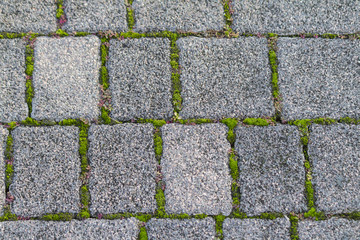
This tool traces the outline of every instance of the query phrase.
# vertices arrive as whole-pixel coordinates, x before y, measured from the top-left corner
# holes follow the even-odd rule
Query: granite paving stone
[[[171,240],[186,239],[190,240],[195,239],[215,239],[216,232],[215,229],[215,222],[213,218],[208,217],[204,219],[181,219],[183,220],[175,219],[152,219],[146,223],[146,227],[149,240],[155,239],[158,240]]]
[[[0,130],[0,180],[1,178],[0,185],[0,215],[4,214],[3,213],[4,205],[6,197],[6,193],[5,178],[5,155],[6,145],[8,134],[8,130],[5,129],[1,127]]]
[[[180,58],[182,91],[181,94],[183,99],[182,110],[179,115],[184,119],[191,118],[203,118],[220,119],[226,117],[236,117],[238,118],[272,116],[275,112],[272,99],[271,74],[268,56],[267,42],[265,38],[241,37],[234,39],[221,39],[209,38],[187,37],[177,41],[180,51]]]
[[[0,17],[0,32],[30,32],[44,33],[55,32],[57,28],[56,10],[57,6],[54,0],[1,0]]]
[[[25,42],[19,39],[0,39],[0,82],[1,86],[0,91],[0,121],[3,122],[19,121],[24,120],[28,115],[28,108],[25,99],[25,84],[26,80],[25,75]]]
[[[329,240],[348,239],[360,239],[360,222],[358,221],[344,219],[338,218],[330,218],[332,219],[321,221],[299,221],[298,228],[299,238],[303,240],[321,240],[325,239]]]
[[[254,33],[267,33],[271,32],[281,34],[317,33],[319,34],[328,33],[340,34],[343,33],[354,33],[360,31],[360,5],[358,1],[348,0],[341,1],[335,0],[326,0],[328,1],[316,0],[301,1],[295,0],[233,0],[234,10],[233,19],[234,19],[232,27],[236,32],[245,33],[243,32]]]
[[[11,205],[13,213],[19,216],[28,217],[35,217],[50,213],[57,213],[62,212],[75,213],[79,212],[79,206],[80,200],[79,191],[81,184],[79,179],[80,173],[79,138],[79,131],[77,127],[71,126],[53,126],[49,127],[18,127],[12,131],[13,140],[14,158],[13,169],[14,167],[14,174],[10,188],[10,194],[15,198]]]
[[[224,240],[247,239],[272,239],[276,240],[285,239],[290,239],[290,231],[289,233],[290,225],[290,221],[286,218],[278,218],[274,220],[256,219],[235,219],[227,218],[223,223],[223,230]]]
[[[309,139],[308,150],[309,158],[313,166],[312,181],[315,194],[316,206],[318,211],[323,211],[330,214],[341,213],[348,213],[360,210],[360,125],[354,125],[336,124],[334,125],[312,125]]]
[[[77,31],[88,32],[94,32],[110,30],[116,32],[126,32],[128,28],[126,18],[127,14],[124,0],[99,0],[95,1],[81,0],[64,0],[65,9],[64,9],[67,21],[63,27],[66,31],[71,32]]]
[[[42,37],[37,38],[35,45],[35,57],[33,79],[34,92],[32,117],[35,119],[46,119],[58,121],[70,118],[82,118],[93,119],[99,117],[99,110],[98,103],[100,98],[99,77],[99,70],[101,65],[100,58],[100,39],[94,36],[88,36],[86,37],[67,37],[58,39],[54,38]]]
[[[225,26],[224,11],[222,3],[220,0],[165,0],[161,1],[155,0],[134,0],[132,5],[135,15],[135,22],[134,31],[147,32],[172,31],[174,32],[178,30],[192,32],[199,32],[209,30],[214,30],[221,31]]]
[[[279,63],[278,65],[279,89],[283,99],[282,116],[287,120],[326,117],[338,119],[344,117],[360,118],[360,71],[359,66],[360,44],[360,40],[332,39],[320,39],[280,38],[277,43],[278,51],[277,55]]]
[[[239,157],[238,163],[240,176],[239,181],[241,198],[240,203],[240,210],[244,211],[248,216],[259,215],[264,212],[278,212],[285,213],[306,211],[305,186],[305,177],[304,158],[301,145],[299,132],[296,126],[278,125],[280,126],[259,127],[261,126],[246,127],[240,126],[236,128],[236,136],[235,149]]]
[[[152,124],[132,124],[128,123],[111,126],[101,125],[91,126],[89,130],[89,147],[88,156],[91,168],[91,176],[89,180],[89,189],[91,197],[91,201],[90,210],[93,215],[126,212],[136,213],[141,212],[151,213],[155,211],[156,206],[155,195],[156,184],[155,179],[157,168],[157,161],[155,157],[154,147],[153,132],[154,128]]]
[[[168,39],[162,38],[140,38],[142,39],[110,40],[109,60],[107,64],[109,74],[110,90],[112,97],[112,105],[113,109],[111,115],[113,118],[121,120],[128,120],[136,118],[170,119],[173,113],[171,86],[170,43]]]
[[[130,219],[116,220],[100,220],[90,219],[82,221],[74,220],[70,222],[42,221],[30,220],[28,221],[0,222],[0,238],[3,239],[74,239],[78,240],[87,239],[91,240],[104,239],[112,239],[135,240],[137,239],[139,233],[138,220],[134,218],[128,218]]]
[[[205,124],[193,126],[174,124],[168,124],[162,127],[163,153],[161,163],[163,177],[166,187],[165,192],[165,199],[166,203],[165,208],[166,212],[170,214],[199,214],[216,215],[218,214],[229,215],[232,209],[231,186],[232,181],[228,164],[229,160],[228,152],[231,147],[226,138],[228,129],[224,124]]]

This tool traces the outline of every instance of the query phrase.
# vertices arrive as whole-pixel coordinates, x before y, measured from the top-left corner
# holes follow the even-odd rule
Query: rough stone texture
[[[260,117],[273,115],[275,111],[272,100],[271,73],[269,65],[267,43],[265,38],[241,37],[237,39],[223,39],[188,37],[177,41],[180,51],[180,59],[182,88],[183,108],[179,115],[183,118],[203,118],[220,119],[224,117],[236,117],[240,118],[249,117]]]
[[[134,0],[132,6],[134,10],[136,20],[134,28],[135,31],[144,32],[152,32],[168,30],[169,31],[175,31],[179,30],[193,32],[199,32],[209,30],[221,30],[225,27],[224,12],[223,6],[220,0],[165,0],[161,1],[155,0]]]
[[[208,217],[204,219],[185,219],[181,220],[175,219],[151,219],[146,225],[148,237],[149,240],[155,239],[158,240],[164,240],[193,239],[215,239],[215,233],[216,235],[215,226],[215,222],[213,218]]]
[[[240,175],[239,181],[241,198],[240,205],[240,209],[250,215],[258,215],[264,212],[278,212],[285,213],[306,211],[306,202],[304,194],[305,177],[304,158],[301,145],[299,132],[296,126],[278,125],[280,126],[258,127],[260,126],[248,127],[239,126],[236,130],[236,136],[235,149],[239,157],[238,163]]]
[[[91,168],[91,176],[89,180],[89,189],[91,197],[90,211],[94,216],[98,213],[105,214],[124,212],[144,212],[149,213],[154,212],[156,207],[155,194],[156,185],[155,180],[157,162],[155,158],[153,134],[154,129],[152,124],[118,124],[120,125],[108,126],[104,125],[100,126],[91,126],[89,130],[89,140],[90,142],[88,154]]]
[[[113,239],[136,240],[139,233],[138,221],[134,217],[129,219],[119,220],[98,220],[90,219],[82,221],[73,220],[69,222],[37,221],[33,220],[26,221],[4,222],[0,222],[0,238],[3,239],[74,239],[78,240],[87,239],[91,240],[104,239]]]
[[[325,239],[329,240],[348,239],[360,239],[360,222],[358,221],[336,218],[330,218],[332,219],[321,221],[299,221],[298,228],[299,238],[303,240],[321,240]]]
[[[86,118],[91,119],[99,117],[99,109],[98,104],[100,97],[99,79],[100,57],[100,39],[94,36],[88,36],[75,38],[71,37],[56,39],[45,37],[39,37],[36,42],[35,51],[35,57],[33,77],[34,92],[32,117],[36,119],[50,119],[58,121],[69,118]]]
[[[0,32],[31,32],[44,33],[55,32],[57,28],[56,17],[56,10],[57,6],[53,0],[1,0],[0,17]]]
[[[353,125],[338,124],[329,126],[317,125],[312,125],[309,139],[308,150],[309,158],[313,166],[312,183],[314,187],[316,204],[318,211],[323,211],[327,213],[349,213],[355,211],[360,211],[360,125]]]
[[[162,127],[163,151],[161,162],[163,176],[166,185],[165,194],[165,198],[166,202],[165,209],[167,213],[171,213],[180,214],[180,213],[218,215],[218,214],[229,215],[232,209],[231,186],[232,181],[228,164],[229,160],[228,152],[231,147],[226,138],[228,129],[224,124],[204,124],[195,126],[191,126],[175,124],[168,124]]]
[[[25,217],[34,217],[49,213],[57,213],[62,212],[77,213],[79,209],[80,198],[79,191],[81,184],[79,179],[80,173],[79,138],[79,131],[77,127],[71,126],[54,126],[50,127],[18,127],[11,132],[14,140],[14,174],[12,182],[10,186],[10,193],[15,199],[12,205],[12,213]]]
[[[99,0],[95,1],[81,0],[64,0],[65,12],[67,21],[63,28],[67,31],[71,32],[75,31],[92,32],[111,30],[115,32],[126,32],[128,28],[126,18],[127,13],[125,4],[124,0]]]
[[[276,240],[285,239],[290,239],[290,235],[289,231],[290,227],[290,221],[285,218],[278,218],[274,220],[252,219],[235,219],[227,218],[223,223],[223,230],[224,240],[247,239],[272,239]]]
[[[347,117],[360,118],[360,73],[359,66],[360,44],[360,40],[323,39],[280,38],[277,43],[278,49],[277,55],[279,62],[278,68],[279,84],[280,93],[283,98],[282,115],[286,120],[324,117],[335,118]]]
[[[28,108],[25,99],[25,81],[26,83],[25,74],[25,42],[19,39],[0,39],[0,82],[1,86],[0,91],[0,121],[3,122],[20,121],[25,119],[28,115]]]
[[[335,0],[329,0],[325,1],[321,0],[302,1],[294,0],[233,0],[234,6],[233,24],[232,28],[237,32],[262,33],[267,33],[271,32],[281,34],[318,33],[354,33],[360,31],[360,5],[358,1],[350,0],[341,1]]]
[[[171,117],[173,113],[173,109],[171,101],[172,97],[171,88],[170,51],[170,43],[168,39],[143,38],[139,39],[111,40],[108,65],[110,88],[112,96],[112,108],[111,117],[122,120],[128,120],[138,118],[167,119]]]
[[[8,135],[8,131],[5,129],[1,127],[0,130],[0,180],[1,178],[0,185],[0,215],[4,214],[3,213],[4,205],[6,197],[6,193],[5,178],[5,156],[6,144]]]

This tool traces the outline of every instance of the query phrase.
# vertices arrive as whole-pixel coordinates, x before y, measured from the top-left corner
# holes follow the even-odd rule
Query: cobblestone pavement
[[[0,0],[0,194],[0,239],[294,239],[360,239],[360,0],[354,0],[264,0]]]

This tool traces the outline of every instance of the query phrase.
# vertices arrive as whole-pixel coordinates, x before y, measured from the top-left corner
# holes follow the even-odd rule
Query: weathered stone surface
[[[2,215],[4,207],[6,196],[5,174],[5,156],[6,144],[8,135],[8,131],[5,129],[1,127],[0,130],[0,180],[0,215]]]

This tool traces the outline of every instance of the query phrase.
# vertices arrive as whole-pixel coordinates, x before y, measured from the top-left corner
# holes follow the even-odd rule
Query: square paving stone
[[[25,74],[25,42],[19,39],[0,39],[0,82],[1,86],[0,91],[0,121],[3,122],[19,121],[24,120],[28,115],[28,107],[25,98],[25,85],[26,81]]]
[[[317,210],[329,213],[349,213],[355,211],[360,211],[360,125],[354,125],[336,124],[334,125],[312,125],[310,135],[308,147],[308,152],[310,161],[313,167],[312,179],[312,183],[314,187],[315,199],[315,203]]]
[[[132,5],[135,15],[135,23],[134,30],[141,32],[155,32],[167,30],[168,31],[176,31],[178,30],[192,32],[199,32],[209,30],[215,30],[220,31],[225,27],[224,12],[223,6],[220,0],[165,0],[161,1],[157,0],[134,0]]]
[[[6,197],[6,193],[5,176],[5,155],[6,145],[8,134],[8,130],[5,129],[1,127],[0,130],[0,180],[1,178],[0,185],[0,215],[4,214],[3,213],[3,210]]]
[[[290,233],[289,231],[290,227],[290,223],[288,219],[282,218],[278,218],[274,220],[252,219],[235,219],[227,218],[223,223],[223,230],[224,240],[247,239],[290,239]]]
[[[320,240],[325,239],[330,240],[334,240],[345,239],[343,240],[352,239],[360,239],[360,222],[358,221],[344,219],[338,218],[330,218],[332,219],[321,221],[300,221],[298,224],[298,231],[300,239],[309,240]]]
[[[149,240],[155,239],[159,240],[163,240],[192,239],[215,239],[215,233],[216,235],[215,226],[215,222],[213,218],[208,217],[204,219],[181,219],[183,220],[175,219],[151,219],[146,225],[147,232]]]
[[[228,128],[222,124],[205,124],[193,126],[174,124],[169,124],[162,127],[163,153],[161,163],[163,178],[166,185],[165,194],[166,203],[165,208],[166,212],[170,214],[179,214],[184,213],[192,215],[199,214],[216,215],[220,214],[229,215],[232,209],[231,186],[232,180],[230,174],[228,153],[231,148],[230,143],[226,140]]]
[[[91,176],[89,180],[89,189],[91,197],[90,211],[94,216],[98,213],[105,214],[124,212],[130,212],[134,213],[141,212],[151,213],[155,211],[156,206],[155,195],[156,184],[155,179],[157,168],[157,161],[155,157],[153,134],[154,128],[152,124],[118,124],[120,125],[108,126],[104,125],[100,126],[91,126],[89,130],[89,140],[90,142],[88,154],[91,168]]]
[[[74,239],[78,240],[87,239],[91,240],[104,239],[112,239],[135,240],[137,239],[139,233],[138,220],[134,218],[128,218],[130,219],[116,220],[104,220],[88,219],[83,221],[73,220],[71,222],[51,221],[42,221],[30,220],[28,221],[0,222],[0,238],[3,239]]]
[[[187,37],[177,41],[180,51],[180,58],[182,91],[181,94],[183,99],[182,110],[179,115],[183,118],[203,118],[220,119],[226,117],[238,117],[236,118],[269,116],[275,113],[272,98],[271,75],[268,56],[267,42],[265,38],[241,37],[237,39],[221,39],[209,38]]]
[[[54,0],[1,0],[0,17],[0,32],[29,32],[44,33],[55,32],[57,28],[56,10],[57,8],[56,4]]]
[[[288,120],[324,117],[335,118],[349,117],[356,118],[360,118],[360,71],[359,67],[360,45],[360,40],[328,39],[316,39],[280,38],[277,43],[278,49],[277,55],[279,62],[278,66],[279,86],[280,93],[283,99],[282,117]]]
[[[127,13],[125,4],[125,0],[98,0],[94,1],[82,0],[64,0],[65,9],[64,9],[67,21],[63,27],[66,31],[71,32],[77,31],[88,32],[95,32],[102,31],[111,30],[115,32],[126,32],[128,27],[126,19]]]
[[[240,209],[250,216],[259,215],[264,212],[279,212],[283,213],[296,212],[301,212],[306,210],[306,202],[304,194],[305,190],[305,175],[304,158],[301,145],[299,132],[296,126],[278,125],[280,126],[261,127],[257,126],[253,127],[245,127],[239,126],[236,130],[236,136],[235,149],[239,157],[238,163],[240,176],[239,181],[241,198],[240,201]]]
[[[171,86],[170,43],[168,39],[160,38],[139,38],[141,39],[110,40],[109,60],[107,64],[109,73],[110,90],[112,97],[112,108],[111,117],[121,120],[128,120],[136,118],[170,119],[173,113]]]
[[[14,151],[14,174],[12,182],[10,185],[10,193],[15,199],[12,205],[12,213],[25,217],[34,217],[50,213],[57,213],[62,212],[75,213],[79,212],[80,196],[79,191],[81,184],[79,178],[81,170],[80,167],[79,144],[79,131],[77,127],[71,126],[54,126],[50,127],[17,127],[12,133],[14,143],[13,147]]]
[[[267,33],[271,32],[281,34],[317,33],[319,34],[328,33],[354,33],[360,31],[360,5],[357,1],[349,0],[342,1],[334,0],[311,0],[307,1],[289,0],[234,0],[234,12],[233,17],[234,19],[232,28],[236,31],[242,33],[246,32],[251,33]]]
[[[56,38],[40,37],[36,40],[34,57],[35,56],[33,79],[34,92],[32,117],[36,119],[46,119],[58,121],[70,118],[82,118],[93,119],[99,117],[99,109],[98,104],[100,99],[99,76],[99,70],[101,65],[100,58],[100,39],[94,36],[88,36],[86,37],[69,37],[57,39]]]

